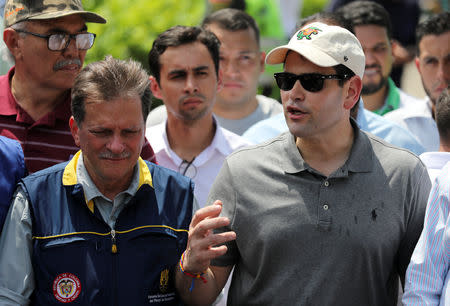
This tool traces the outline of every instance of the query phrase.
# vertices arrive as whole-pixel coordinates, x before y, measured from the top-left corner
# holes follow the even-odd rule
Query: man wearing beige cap
[[[97,14],[83,10],[81,0],[47,0],[41,1],[7,0],[5,6],[3,39],[16,63],[7,74],[0,77],[0,135],[18,140],[22,146],[28,171],[32,173],[60,162],[67,161],[78,151],[69,129],[70,107],[70,90],[75,78],[82,66],[87,50],[93,46],[96,35],[87,31],[86,22],[105,23],[105,19]],[[155,156],[147,142],[143,149],[142,157],[149,160]]]
[[[213,204],[197,211],[191,223],[187,248],[182,257],[177,277],[177,287],[186,304],[209,303],[219,293],[233,266],[234,272],[228,297],[230,305],[394,305],[397,299],[398,275],[404,280],[404,274],[422,227],[426,201],[431,185],[425,167],[416,156],[408,151],[397,148],[372,135],[361,131],[350,117],[350,110],[360,96],[365,63],[363,51],[356,37],[345,29],[316,22],[305,26],[292,37],[288,44],[274,49],[267,55],[267,64],[284,63],[284,72],[274,74],[280,90],[285,115],[289,131],[265,143],[235,152],[227,158],[210,191],[208,203]]]

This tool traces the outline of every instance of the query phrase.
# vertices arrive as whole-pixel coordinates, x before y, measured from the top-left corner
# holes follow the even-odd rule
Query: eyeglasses
[[[54,51],[61,51],[66,49],[69,45],[72,39],[75,39],[77,49],[82,50],[88,50],[93,46],[96,34],[90,33],[66,34],[61,33],[45,35],[26,31],[17,29],[16,32],[28,34],[41,38],[47,39],[47,45],[49,50]]]
[[[298,75],[286,72],[282,72],[280,73],[275,73],[274,75],[277,84],[280,89],[284,91],[287,91],[292,89],[296,81],[299,80],[303,88],[308,91],[313,92],[318,92],[322,89],[324,84],[324,80],[329,79],[336,79],[343,80],[348,78],[348,75],[326,75],[315,73],[300,74]]]

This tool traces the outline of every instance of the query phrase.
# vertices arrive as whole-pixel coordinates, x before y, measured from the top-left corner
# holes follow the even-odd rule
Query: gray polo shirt
[[[231,218],[230,226],[221,230],[234,230],[237,234],[236,241],[228,244],[228,253],[212,262],[215,266],[236,265],[228,298],[232,305],[396,305],[398,289],[398,274],[403,278],[413,250],[421,232],[427,199],[431,185],[426,169],[418,157],[406,150],[395,147],[374,136],[362,132],[352,122],[355,133],[354,143],[349,158],[345,164],[327,178],[310,167],[303,159],[296,146],[294,136],[288,132],[259,145],[242,149],[230,155],[226,160],[211,189],[208,202],[218,199],[223,201],[223,215]]]

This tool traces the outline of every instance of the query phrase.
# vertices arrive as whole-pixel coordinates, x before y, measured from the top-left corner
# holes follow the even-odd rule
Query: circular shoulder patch
[[[77,299],[81,291],[81,284],[79,279],[74,275],[70,273],[63,273],[58,275],[55,279],[53,283],[53,294],[57,300],[63,303],[69,303]]]

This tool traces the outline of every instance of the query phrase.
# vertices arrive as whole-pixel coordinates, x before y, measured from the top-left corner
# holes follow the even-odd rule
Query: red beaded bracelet
[[[207,283],[207,281],[203,276],[204,273],[196,274],[192,274],[186,271],[185,270],[183,266],[184,256],[185,256],[185,252],[183,252],[179,262],[179,267],[181,272],[186,275],[193,278],[191,285],[191,286],[189,289],[190,292],[192,292],[194,285],[195,279],[200,279],[204,282],[202,283]]]

